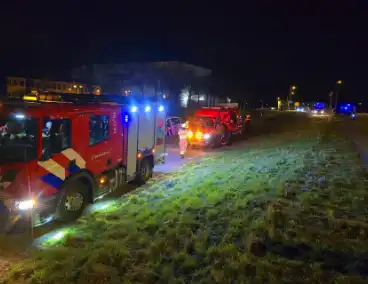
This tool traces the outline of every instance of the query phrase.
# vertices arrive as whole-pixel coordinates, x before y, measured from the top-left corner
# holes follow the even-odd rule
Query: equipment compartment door
[[[129,181],[135,178],[136,169],[137,165],[138,143],[138,129],[139,117],[139,113],[131,113],[130,115],[130,119],[128,131],[128,135],[127,156],[127,168],[126,173],[127,177],[127,181]]]
[[[154,138],[155,124],[154,122],[156,109],[152,106],[151,105],[150,111],[142,111],[139,116],[139,121],[138,130],[139,134],[138,139],[138,149],[141,150],[148,149],[152,149],[154,146]]]

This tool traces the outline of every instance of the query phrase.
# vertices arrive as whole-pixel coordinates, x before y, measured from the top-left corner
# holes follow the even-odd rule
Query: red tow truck
[[[82,213],[86,205],[94,202],[110,192],[131,181],[136,181],[143,185],[152,175],[153,168],[157,164],[165,161],[165,107],[153,101],[137,104],[122,97],[82,95],[49,94],[27,95],[21,100],[5,100],[0,103],[0,232],[7,233],[21,220],[30,220],[33,226],[41,225],[55,219],[65,222],[77,219]]]
[[[232,142],[233,135],[240,135],[245,133],[249,125],[250,119],[250,115],[242,116],[237,103],[232,104],[228,103],[229,104],[221,104],[215,107],[203,107],[196,112],[193,118],[189,123],[188,140],[190,145],[194,146],[211,147],[218,147],[224,144],[230,145]]]

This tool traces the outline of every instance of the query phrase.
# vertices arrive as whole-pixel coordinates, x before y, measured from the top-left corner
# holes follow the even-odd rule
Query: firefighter
[[[180,157],[183,158],[184,158],[185,153],[188,145],[187,136],[187,128],[186,124],[182,124],[178,132],[179,137],[179,141]]]

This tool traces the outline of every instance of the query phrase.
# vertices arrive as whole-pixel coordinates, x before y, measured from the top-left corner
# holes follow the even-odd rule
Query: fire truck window
[[[172,118],[172,124],[177,125],[177,124],[181,124],[181,120],[178,118]]]
[[[90,127],[89,131],[90,135],[90,143],[89,143],[91,146],[106,140],[109,138],[109,117],[106,115],[94,115],[90,117]]]
[[[51,119],[46,118],[43,120],[42,137],[42,152],[44,153],[55,154],[59,153],[64,150],[71,147],[71,123],[70,119],[55,119],[51,120]]]

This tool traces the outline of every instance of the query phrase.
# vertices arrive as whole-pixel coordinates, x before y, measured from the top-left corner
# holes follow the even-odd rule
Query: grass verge
[[[44,243],[44,248],[36,252],[32,259],[28,260],[14,268],[8,280],[25,279],[33,283],[268,283],[366,283],[362,251],[367,251],[366,199],[367,179],[358,156],[347,141],[338,137],[327,125],[321,123],[319,135],[314,132],[291,133],[252,148],[228,151],[204,159],[200,162],[191,164],[164,180],[149,184],[134,193],[124,197],[79,220],[76,225],[57,233]],[[336,256],[345,257],[345,263],[336,261]]]

